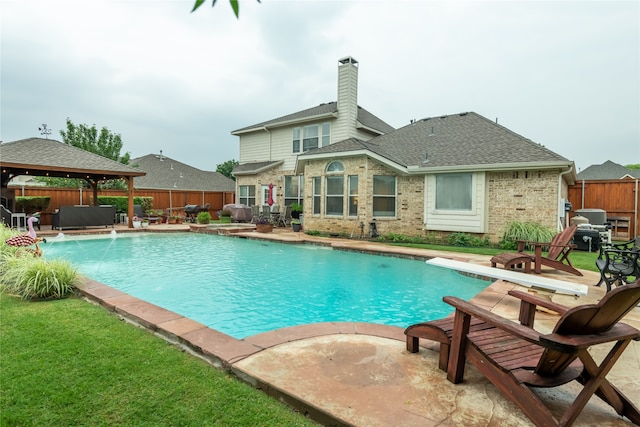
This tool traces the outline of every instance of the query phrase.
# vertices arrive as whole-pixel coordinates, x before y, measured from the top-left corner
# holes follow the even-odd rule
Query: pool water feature
[[[451,313],[453,308],[442,302],[443,295],[454,295],[467,300],[484,289],[489,282],[465,276],[453,271],[427,265],[423,261],[342,251],[313,245],[296,245],[193,233],[165,234],[132,233],[104,238],[76,238],[54,239],[42,249],[47,259],[62,258],[73,262],[81,274],[134,296],[194,320],[239,339],[255,334],[289,326],[332,321],[368,322],[405,327],[411,324],[443,317]]]

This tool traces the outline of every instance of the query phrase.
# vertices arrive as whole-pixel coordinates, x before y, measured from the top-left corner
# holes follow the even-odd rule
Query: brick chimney
[[[358,76],[358,61],[351,57],[346,57],[339,60],[338,71],[338,96],[337,101],[338,119],[334,124],[332,130],[332,142],[336,142],[351,137],[356,136],[356,124],[358,111],[357,102]]]

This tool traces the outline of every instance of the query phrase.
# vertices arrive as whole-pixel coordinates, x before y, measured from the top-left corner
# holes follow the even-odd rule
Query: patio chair
[[[290,225],[291,223],[291,206],[285,206],[283,212],[281,212],[278,218],[278,226],[281,226],[285,227]]]
[[[261,217],[265,219],[270,220],[271,218],[271,209],[269,205],[263,205],[262,208]]]
[[[541,334],[531,327],[521,325],[455,297],[443,297],[444,301],[456,308],[447,373],[448,380],[456,384],[463,381],[465,364],[468,360],[508,399],[514,403],[536,426],[571,425],[594,394],[610,405],[619,414],[640,426],[640,409],[605,378],[607,374],[619,358],[631,340],[640,340],[640,330],[618,322],[640,303],[640,280],[634,283],[617,288],[610,292],[597,304],[590,304],[569,308],[532,296],[521,298],[520,321],[526,325],[533,325],[537,305],[559,312],[561,316],[551,334]],[[541,387],[555,387],[577,380],[584,386],[564,414],[558,420],[532,388]],[[589,347],[606,343],[614,343],[600,365],[596,363],[589,352]],[[486,322],[493,327],[474,332],[470,326],[473,318]],[[512,290],[509,294],[520,297],[519,292]]]
[[[583,274],[574,267],[569,259],[569,254],[576,246],[571,243],[578,226],[574,224],[554,236],[550,243],[536,242],[518,241],[518,253],[506,253],[497,255],[491,258],[491,264],[494,268],[498,264],[503,264],[505,268],[509,268],[516,264],[525,263],[525,270],[527,257],[531,257],[531,260],[534,264],[534,272],[540,275],[542,265],[546,266],[580,276]],[[530,255],[525,252],[525,246],[533,246],[534,250],[534,255]],[[546,256],[542,256],[542,249],[548,247],[548,252]]]
[[[261,206],[253,205],[251,207],[251,223],[255,224],[256,223],[257,223],[261,216],[261,212],[260,207]]]
[[[625,260],[621,259],[624,254],[618,254],[618,261],[606,259],[605,251],[610,250],[640,252],[640,235],[634,239],[623,243],[604,245],[600,247],[599,254],[595,262],[597,267],[600,272],[600,279],[596,286],[601,286],[602,283],[607,283],[607,293],[612,283],[616,281],[612,276],[618,275],[622,278],[623,272],[628,272],[628,268],[625,268],[625,264],[628,264],[629,259]],[[628,283],[628,277],[633,276],[637,279],[640,275],[640,258],[635,263],[635,272],[624,275],[624,281]],[[612,273],[608,268],[613,265],[614,272]],[[628,258],[634,255],[628,254],[624,257]],[[612,258],[616,256],[614,253],[610,254]]]
[[[640,278],[640,265],[639,260],[640,252],[636,251],[630,251],[609,249],[604,251],[604,259],[595,261],[599,269],[602,264],[600,271],[601,277],[598,287],[603,280],[607,286],[607,292],[611,291],[613,285],[620,286],[630,283],[632,276],[634,281]]]

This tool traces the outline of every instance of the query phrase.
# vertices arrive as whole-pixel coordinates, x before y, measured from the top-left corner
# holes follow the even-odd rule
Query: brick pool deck
[[[423,340],[418,354],[406,352],[403,328],[363,323],[323,323],[280,329],[238,340],[194,321],[91,280],[86,280],[79,290],[84,297],[99,304],[124,319],[147,329],[218,367],[230,371],[239,378],[273,396],[324,425],[383,426],[528,426],[532,423],[469,364],[466,369],[465,381],[458,385],[449,383],[444,372],[438,369],[438,344]],[[277,228],[271,234],[256,233],[252,229],[227,226],[214,231],[244,238],[276,240],[285,243],[322,244],[345,250],[419,258],[444,257],[487,266],[490,257],[396,247],[365,241],[314,237]],[[640,341],[629,346],[607,378],[633,401],[640,402]],[[517,321],[518,302],[505,294],[510,290],[523,287],[497,280],[471,301],[503,316]],[[580,277],[544,269],[543,276],[589,285],[589,296],[581,297],[553,294],[553,302],[571,306],[597,302],[604,294],[604,289],[593,286],[600,278],[597,273],[587,271]],[[632,425],[596,397],[592,398],[574,424],[578,426],[617,426]],[[575,385],[569,384],[559,388],[539,392],[555,412],[567,406],[580,389]],[[152,225],[145,231],[154,232],[189,231],[212,231],[211,228],[185,225]],[[541,312],[536,315],[536,328],[543,331],[552,329],[558,316]],[[625,322],[640,329],[640,307],[625,316]],[[112,229],[64,230],[65,235],[105,233]],[[591,349],[598,362],[610,348],[605,345]],[[51,237],[59,233],[42,228],[38,236]],[[131,232],[118,226],[117,233]]]

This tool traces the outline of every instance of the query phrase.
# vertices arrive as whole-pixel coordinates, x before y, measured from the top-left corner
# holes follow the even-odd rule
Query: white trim
[[[585,296],[588,294],[588,286],[544,277],[539,275],[522,273],[504,269],[485,266],[443,258],[437,257],[426,261],[427,264],[456,270],[511,282],[528,287],[540,288],[565,294]]]

